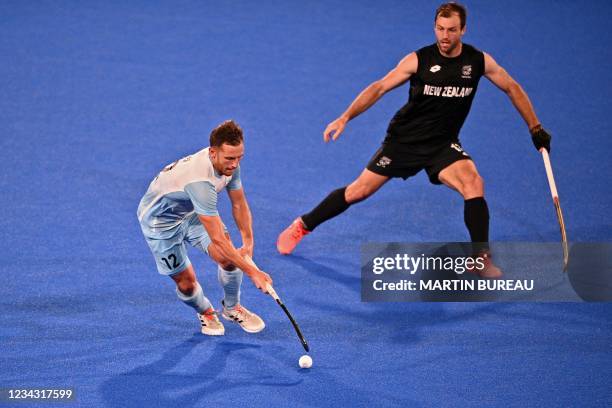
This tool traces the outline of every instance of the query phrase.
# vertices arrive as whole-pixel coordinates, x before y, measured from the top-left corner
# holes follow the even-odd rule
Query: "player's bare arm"
[[[224,229],[219,216],[211,216],[199,215],[198,217],[204,226],[213,244],[221,251],[222,255],[249,276],[257,288],[265,292],[266,283],[272,284],[272,280],[270,276],[245,260],[224,233]]]
[[[530,129],[538,125],[539,121],[536,115],[532,105],[526,93],[518,83],[488,54],[484,52],[485,67],[485,71],[484,75],[501,90],[505,92],[508,96],[517,110],[523,118]]]
[[[229,190],[228,193],[232,206],[232,213],[237,226],[240,232],[242,240],[242,247],[238,250],[241,256],[247,255],[253,258],[254,240],[252,226],[252,217],[248,203],[243,189],[242,188],[235,190]]]
[[[364,89],[355,99],[343,114],[327,126],[324,132],[324,141],[327,142],[331,139],[336,140],[340,135],[346,126],[347,122],[364,112],[377,102],[384,94],[406,83],[417,70],[418,66],[418,59],[416,53],[414,52],[403,58],[395,68],[382,78],[374,82]]]
[[[515,107],[526,123],[530,131],[534,145],[539,151],[542,147],[550,152],[550,141],[551,137],[542,127],[527,94],[517,82],[488,54],[484,52],[485,68],[484,75],[496,86],[507,94]]]

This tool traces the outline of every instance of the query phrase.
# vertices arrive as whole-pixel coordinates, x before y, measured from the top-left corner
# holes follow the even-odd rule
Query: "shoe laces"
[[[216,310],[212,310],[214,311],[202,313],[204,314],[201,315],[205,317],[204,318],[210,321],[217,321],[218,319]]]
[[[304,229],[301,222],[298,219],[295,224],[295,228],[292,228],[292,237],[295,239],[299,239],[304,235],[305,235]]]
[[[229,310],[230,313],[239,318],[242,320],[246,320],[250,317],[251,313],[240,305],[241,304],[237,304],[233,309]]]

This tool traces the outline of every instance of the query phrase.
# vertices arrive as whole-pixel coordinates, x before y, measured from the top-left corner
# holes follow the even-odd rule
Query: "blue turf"
[[[389,94],[367,113],[353,121],[337,144],[323,145],[321,131],[365,85],[389,71],[407,52],[432,42],[433,3],[424,1],[234,2],[150,2],[4,1],[0,3],[0,126],[1,192],[0,387],[75,387],[79,406],[207,406],[232,403],[241,406],[610,406],[612,402],[612,307],[607,304],[368,304],[360,302],[359,243],[363,241],[457,241],[466,239],[461,198],[454,192],[430,185],[423,173],[407,182],[393,180],[374,197],[324,225],[304,241],[294,256],[281,258],[274,250],[275,237],[295,216],[310,209],[330,191],[356,178],[382,139],[389,118],[407,98],[406,86]],[[611,241],[611,134],[608,23],[612,10],[610,2],[510,2],[470,1],[467,41],[492,54],[527,90],[543,123],[554,134],[552,158],[571,241]],[[251,336],[230,325],[224,338],[201,337],[194,314],[176,299],[171,281],[158,275],[135,218],[136,207],[151,178],[165,164],[205,146],[210,128],[226,118],[235,118],[247,132],[242,177],[254,217],[257,262],[274,277],[277,288],[302,327],[312,347],[313,370],[299,371],[300,346],[283,312],[245,279],[243,301],[266,319],[266,331]],[[558,241],[558,228],[542,165],[522,121],[505,96],[483,79],[461,138],[485,179],[493,240]],[[221,296],[214,265],[195,251],[190,254],[207,294],[217,305]],[[230,220],[227,199],[220,210]]]

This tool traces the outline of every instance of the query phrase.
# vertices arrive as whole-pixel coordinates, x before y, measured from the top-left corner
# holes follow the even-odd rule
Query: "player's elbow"
[[[237,211],[244,211],[242,210],[248,211],[249,209],[247,202],[245,200],[242,200],[232,203],[232,210]]]
[[[370,89],[377,99],[383,96],[388,90],[389,89],[386,89],[384,81],[382,79],[372,83],[370,86]]]
[[[524,92],[522,88],[516,81],[512,80],[508,84],[504,90],[507,95],[512,98],[513,97],[519,95]]]

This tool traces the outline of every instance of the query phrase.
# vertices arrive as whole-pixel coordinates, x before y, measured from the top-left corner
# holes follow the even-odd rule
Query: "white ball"
[[[308,355],[304,355],[300,357],[299,362],[299,366],[302,368],[309,368],[311,367],[313,362],[311,357]]]

